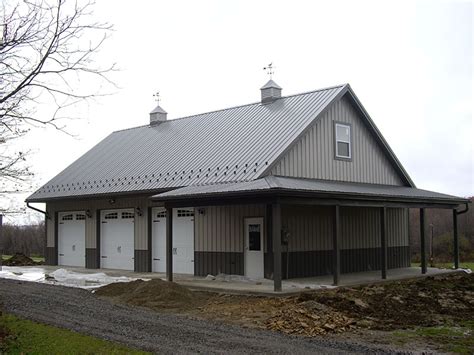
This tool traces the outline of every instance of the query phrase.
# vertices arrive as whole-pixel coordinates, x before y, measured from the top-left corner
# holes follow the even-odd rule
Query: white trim
[[[351,136],[352,132],[351,131],[351,127],[349,124],[335,123],[335,138],[336,142],[335,147],[336,151],[335,152],[335,156],[338,158],[351,159],[352,157],[351,140]],[[349,144],[348,154],[349,152],[348,156],[346,156],[338,154],[338,142],[345,143]],[[349,130],[349,134],[348,140],[346,140],[338,138],[338,127],[346,128]]]

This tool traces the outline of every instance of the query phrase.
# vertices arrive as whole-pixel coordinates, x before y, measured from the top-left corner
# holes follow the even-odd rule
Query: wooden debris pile
[[[323,335],[329,333],[341,333],[356,328],[357,325],[355,320],[331,308],[313,301],[309,301],[301,303],[295,303],[294,300],[288,300],[287,304],[276,314],[267,320],[266,325],[267,329],[274,330],[290,334],[297,335],[314,336]]]

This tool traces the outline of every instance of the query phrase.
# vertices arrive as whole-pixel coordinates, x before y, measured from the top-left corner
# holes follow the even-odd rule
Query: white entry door
[[[166,211],[163,207],[152,208],[152,272],[166,272]]]
[[[245,218],[245,276],[255,279],[259,279],[264,278],[264,247],[263,243],[264,239],[264,218]]]
[[[62,212],[58,213],[58,265],[71,266],[85,267],[85,212],[81,211],[82,212]]]
[[[101,231],[100,235],[101,253],[101,268],[115,269],[134,270],[134,209],[121,209],[119,210],[105,210],[101,211]]]
[[[173,211],[173,268],[173,273],[188,274],[194,274],[194,208],[175,208]],[[162,207],[152,208],[152,271],[157,272],[166,272],[166,211]]]

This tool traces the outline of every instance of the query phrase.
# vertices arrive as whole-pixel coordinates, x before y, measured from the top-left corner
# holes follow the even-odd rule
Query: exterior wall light
[[[142,216],[143,214],[143,213],[140,207],[136,207],[135,210],[135,212],[139,215],[137,216]]]
[[[205,215],[205,208],[199,208],[198,211],[199,214],[201,215]]]
[[[85,213],[88,218],[92,218],[92,214],[90,210],[91,209],[87,209]]]

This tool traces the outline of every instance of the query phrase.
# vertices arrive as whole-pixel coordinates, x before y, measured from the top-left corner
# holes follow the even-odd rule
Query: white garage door
[[[173,273],[190,274],[194,274],[194,208],[178,208],[173,210]],[[152,268],[152,272],[166,272],[166,211],[162,208],[152,208],[152,259],[153,257]]]
[[[122,209],[120,210],[105,210],[101,211],[101,230],[100,234],[101,254],[101,268],[115,269],[134,270],[134,209]]]
[[[85,212],[60,212],[58,215],[58,265],[85,267]]]

